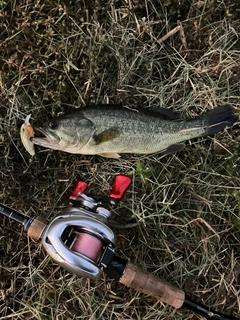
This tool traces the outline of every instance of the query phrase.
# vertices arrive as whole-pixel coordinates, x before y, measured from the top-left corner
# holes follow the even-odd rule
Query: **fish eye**
[[[54,130],[55,129],[59,126],[58,125],[56,121],[52,121],[48,122],[48,124],[49,128]]]

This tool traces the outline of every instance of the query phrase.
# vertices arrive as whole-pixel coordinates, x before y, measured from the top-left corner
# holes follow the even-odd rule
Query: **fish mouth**
[[[41,133],[45,137],[36,137],[36,136],[31,138],[31,141],[35,144],[40,146],[57,150],[59,150],[59,140],[58,136],[51,133],[51,134],[43,129],[44,128],[38,127],[40,128],[34,128],[36,131]]]

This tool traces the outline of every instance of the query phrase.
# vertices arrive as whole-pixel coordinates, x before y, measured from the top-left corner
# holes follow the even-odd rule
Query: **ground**
[[[27,216],[40,215],[50,220],[61,213],[68,204],[68,196],[77,178],[88,182],[90,191],[107,195],[116,174],[123,173],[132,177],[132,184],[119,206],[113,210],[114,217],[109,221],[118,239],[116,250],[117,255],[128,259],[184,290],[191,299],[224,313],[237,316],[240,312],[240,219],[239,122],[231,128],[214,136],[189,142],[184,150],[175,155],[125,155],[119,160],[91,156],[73,155],[37,147],[35,157],[30,156],[21,144],[19,131],[25,117],[31,113],[32,124],[36,126],[67,110],[69,104],[80,107],[90,104],[114,103],[133,108],[163,106],[180,112],[183,118],[192,118],[218,105],[227,103],[233,105],[239,114],[240,77],[240,5],[238,1],[223,0],[109,1],[96,0],[82,1],[45,0],[0,1],[1,36],[0,51],[0,85],[1,89],[0,112],[0,201]],[[105,277],[97,281],[77,277],[57,266],[46,254],[38,242],[27,238],[22,227],[0,216],[0,319],[86,319],[90,320],[165,319],[204,319],[183,308],[176,310]],[[182,26],[181,30],[165,38],[176,26]]]

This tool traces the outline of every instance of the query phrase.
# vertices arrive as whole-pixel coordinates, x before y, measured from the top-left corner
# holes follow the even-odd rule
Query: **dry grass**
[[[41,215],[49,219],[57,216],[68,203],[67,196],[77,178],[90,182],[90,191],[107,194],[111,186],[115,173],[131,174],[133,183],[121,204],[114,212],[114,218],[111,223],[118,237],[117,254],[127,258],[174,284],[183,288],[192,299],[223,312],[237,315],[240,311],[240,218],[239,129],[238,125],[214,137],[192,142],[180,153],[175,156],[124,156],[120,161],[108,160],[98,157],[71,155],[37,148],[37,155],[33,158],[29,157],[20,142],[19,129],[23,118],[31,112],[35,125],[67,109],[67,104],[82,105],[93,103],[120,103],[126,106],[159,106],[172,107],[186,117],[194,116],[223,103],[231,103],[239,111],[240,86],[239,1],[135,1],[104,1],[98,0],[69,2],[60,0],[31,2],[23,1],[0,1],[1,36],[0,51],[1,68],[0,75],[1,98],[0,107],[0,201],[30,216]],[[69,274],[52,262],[38,244],[27,239],[21,228],[1,217],[0,245],[0,319],[85,319],[92,320],[203,319],[186,310],[175,310],[106,278],[95,282]],[[159,40],[178,25],[179,19],[183,25],[187,49],[178,32],[159,45]]]

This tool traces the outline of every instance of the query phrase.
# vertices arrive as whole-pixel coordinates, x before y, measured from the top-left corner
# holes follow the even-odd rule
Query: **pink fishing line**
[[[96,262],[102,249],[103,245],[101,241],[97,238],[96,237],[86,233],[80,233],[72,247],[72,250],[82,254],[86,256]]]

